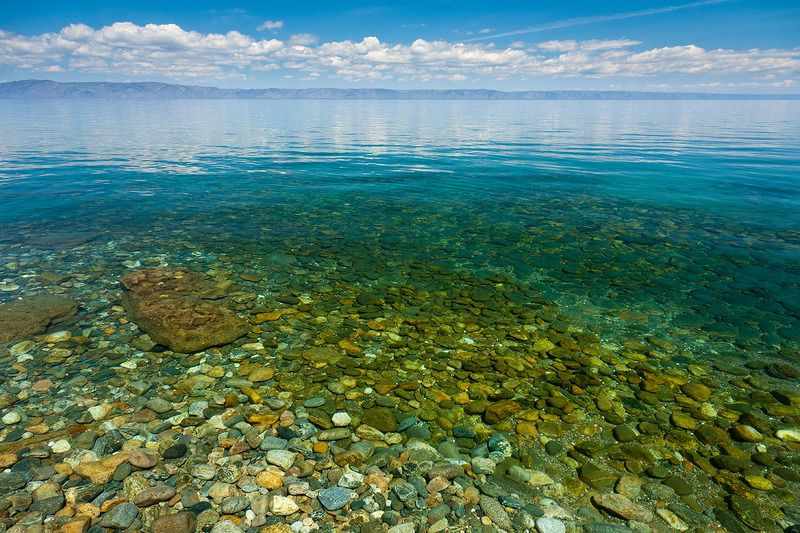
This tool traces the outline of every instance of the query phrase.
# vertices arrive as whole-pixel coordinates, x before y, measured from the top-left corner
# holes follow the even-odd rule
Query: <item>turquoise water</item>
[[[209,101],[0,101],[0,225],[6,260],[45,235],[80,232],[90,234],[101,263],[100,243],[117,242],[173,253],[170,240],[190,241],[208,254],[255,253],[261,257],[296,249],[312,254],[329,248],[343,261],[365,262],[364,272],[354,271],[355,283],[400,282],[419,260],[480,277],[501,273],[570,308],[609,339],[629,330],[691,342],[717,343],[722,351],[738,348],[759,352],[797,354],[800,309],[800,106],[795,102],[645,102]]]

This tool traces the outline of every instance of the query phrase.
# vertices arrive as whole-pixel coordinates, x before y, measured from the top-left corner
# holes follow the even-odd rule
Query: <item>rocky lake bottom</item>
[[[17,224],[0,245],[3,268],[0,361],[4,369],[0,391],[0,527],[10,531],[392,531],[794,531],[800,520],[800,405],[796,302],[786,298],[797,285],[797,277],[762,279],[771,251],[800,243],[795,231],[747,235],[746,229],[710,218],[626,207],[609,205],[580,220],[593,198],[571,198],[568,207],[552,199],[533,217],[528,202],[507,201],[505,223],[473,216],[464,226],[458,205],[432,216],[425,206],[352,198],[349,204],[275,205],[266,214],[237,210],[192,218],[176,212],[133,237],[124,219],[86,221],[78,231],[61,232],[39,223]],[[772,300],[754,306],[771,289]],[[725,250],[714,240],[737,243]]]

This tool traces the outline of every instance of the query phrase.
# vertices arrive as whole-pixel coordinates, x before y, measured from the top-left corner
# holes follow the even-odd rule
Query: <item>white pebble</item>
[[[102,420],[108,415],[112,408],[112,406],[107,404],[100,405],[94,406],[88,409],[89,414],[92,416],[93,420],[98,421]]]
[[[780,439],[792,442],[800,442],[800,429],[781,429],[776,432],[776,436]]]
[[[60,439],[60,440],[50,443],[50,447],[53,453],[65,453],[70,451],[71,447],[70,443],[64,439]]]
[[[22,417],[19,412],[15,411],[10,411],[2,416],[2,422],[7,425],[12,425],[17,423],[21,421]]]
[[[335,426],[340,427],[348,426],[351,422],[351,418],[349,414],[345,412],[337,412],[330,418]]]
[[[45,338],[45,342],[50,343],[54,343],[63,342],[69,340],[72,336],[71,332],[67,331],[59,331],[48,334]]]

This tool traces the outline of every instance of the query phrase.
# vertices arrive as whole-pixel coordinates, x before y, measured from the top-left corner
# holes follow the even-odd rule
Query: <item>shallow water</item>
[[[641,505],[682,510],[679,517],[700,532],[716,524],[772,530],[798,522],[798,444],[779,431],[800,427],[797,360],[800,353],[800,102],[641,102],[0,100],[0,304],[40,294],[62,294],[79,301],[77,315],[49,330],[71,333],[0,344],[2,409],[24,411],[23,422],[0,425],[0,450],[73,427],[105,420],[101,437],[155,447],[168,438],[186,439],[195,462],[224,465],[229,453],[211,450],[215,443],[243,437],[214,427],[211,417],[228,408],[269,433],[275,428],[254,422],[253,412],[290,410],[306,456],[325,464],[309,428],[328,429],[333,411],[347,411],[354,421],[387,404],[403,429],[388,429],[382,446],[402,446],[420,438],[436,446],[456,442],[464,460],[485,454],[489,436],[506,435],[514,447],[512,462],[546,472],[555,482],[519,498],[539,506],[553,497],[566,511],[546,515],[582,523],[588,496],[600,489],[583,470],[587,461],[644,481]],[[187,267],[230,289],[230,305],[250,323],[250,334],[232,344],[191,355],[173,354],[140,333],[120,304],[120,276],[155,266]],[[155,396],[171,402],[170,419],[146,426],[140,414]],[[243,378],[267,364],[276,374],[244,394]],[[240,458],[257,471],[261,456],[247,446]],[[763,513],[758,516],[735,498],[758,499]],[[475,483],[485,495],[493,478],[480,475]],[[745,453],[749,468],[728,464]],[[205,497],[209,484],[193,480]]]

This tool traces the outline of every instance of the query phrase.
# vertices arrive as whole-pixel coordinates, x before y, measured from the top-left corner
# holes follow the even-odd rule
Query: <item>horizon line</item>
[[[13,80],[0,81],[0,86],[13,83],[32,82],[45,82],[63,85],[76,84],[113,84],[122,85],[145,84],[156,84],[177,87],[189,87],[227,91],[261,91],[270,90],[293,91],[328,90],[357,91],[371,91],[376,90],[402,92],[422,91],[433,92],[466,91],[487,91],[505,94],[524,93],[572,92],[581,93],[630,93],[653,94],[688,94],[711,95],[750,96],[763,96],[776,97],[781,96],[800,97],[800,93],[758,93],[736,92],[720,92],[697,90],[679,90],[605,89],[518,89],[510,90],[485,87],[461,88],[401,88],[379,87],[360,87],[350,86],[346,87],[326,86],[300,87],[222,87],[211,85],[180,83],[151,80],[129,81],[60,81],[44,78],[25,78]]]

